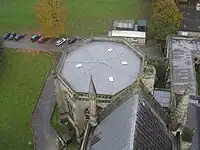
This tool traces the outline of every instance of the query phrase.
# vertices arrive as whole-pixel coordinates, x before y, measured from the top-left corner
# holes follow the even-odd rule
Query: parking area
[[[181,32],[182,31],[197,32],[199,32],[200,30],[200,20],[199,11],[196,11],[196,5],[198,2],[198,0],[191,0],[193,1],[189,1],[189,3],[181,3],[179,6],[179,8],[182,14],[183,14],[183,18],[182,23],[180,27]]]
[[[67,48],[70,44],[69,45],[67,41],[60,45],[61,46],[56,46],[56,44],[55,44],[58,39],[59,38],[51,38],[47,41],[46,41],[43,43],[39,43],[38,40],[34,42],[31,41],[31,37],[34,35],[26,35],[26,36],[18,41],[14,40],[15,39],[11,40],[7,39],[5,40],[4,38],[4,43],[5,47],[9,48],[18,49],[37,50],[42,51],[40,50],[49,51],[54,51],[52,52],[62,51],[62,50]]]

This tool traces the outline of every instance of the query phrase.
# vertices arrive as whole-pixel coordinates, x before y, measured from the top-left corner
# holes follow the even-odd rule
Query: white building
[[[134,23],[134,20],[118,20],[113,22],[113,27],[111,31],[109,31],[108,36],[113,37],[120,37],[124,38],[131,43],[135,45],[136,44],[141,45],[145,45],[146,41],[146,21],[144,20],[138,20],[137,24]]]

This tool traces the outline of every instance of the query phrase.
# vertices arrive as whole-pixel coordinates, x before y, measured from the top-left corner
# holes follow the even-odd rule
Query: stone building
[[[148,67],[144,65],[144,57],[139,50],[137,50],[134,46],[129,44],[126,40],[119,38],[93,37],[91,38],[85,39],[71,46],[64,52],[56,70],[56,74],[55,85],[56,89],[57,103],[61,120],[69,122],[73,126],[76,133],[77,139],[80,143],[81,138],[82,139],[86,124],[89,119],[91,120],[91,117],[88,115],[91,113],[90,104],[90,99],[95,99],[96,108],[98,113],[96,115],[102,111],[108,104],[112,102],[114,98],[119,96],[125,87],[132,85],[136,78],[139,74],[142,76],[142,80],[152,93],[153,89],[155,76],[155,71],[154,67]],[[91,85],[95,86],[95,90],[91,89]],[[96,122],[93,116],[93,122],[95,126]],[[93,91],[94,94],[89,94]],[[144,76],[144,71],[146,73]]]
[[[182,149],[200,150],[200,124],[199,120],[200,114],[200,106],[199,108],[200,101],[198,96],[196,76],[196,72],[198,68],[198,62],[200,51],[200,40],[197,38],[181,36],[171,36],[173,37],[168,37],[167,42],[167,56],[169,67],[166,74],[168,78],[167,87],[169,87],[171,94],[171,122],[170,126],[172,133],[176,134],[180,134],[180,136],[182,143]]]
[[[200,40],[190,37],[169,37],[167,40],[167,62],[169,67],[166,71],[166,75],[168,79],[167,84],[168,89],[162,90],[158,89],[154,89],[156,71],[153,66],[147,66],[142,53],[135,47],[124,39],[107,37],[92,37],[81,41],[71,46],[65,51],[64,51],[56,70],[55,86],[60,118],[63,122],[69,122],[72,126],[76,134],[77,141],[82,144],[80,150],[99,149],[118,149],[122,148],[130,150],[135,149],[144,149],[148,148],[162,150],[168,149],[175,150],[183,149],[200,150],[200,122],[198,118],[200,115],[200,99],[197,92],[196,73],[199,69],[199,64]]]
[[[143,83],[140,77],[132,84],[124,89],[120,96],[114,98],[114,100],[105,108],[101,114],[98,119],[98,125],[92,127],[88,122],[85,132],[83,142],[82,140],[81,150],[123,150],[145,150],[149,149],[156,150],[177,150],[178,146],[177,139],[169,130],[166,125],[169,119],[169,115],[154,98],[152,95]]]

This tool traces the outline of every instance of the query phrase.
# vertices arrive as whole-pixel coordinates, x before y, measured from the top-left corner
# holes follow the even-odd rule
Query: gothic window
[[[85,116],[85,120],[89,120],[89,108],[86,108],[84,112]]]

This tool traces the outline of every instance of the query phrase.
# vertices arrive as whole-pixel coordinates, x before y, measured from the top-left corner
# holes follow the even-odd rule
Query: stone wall
[[[156,73],[156,68],[155,70],[154,66],[145,66],[144,68],[144,72],[142,76],[142,81],[143,83],[152,94],[153,95],[155,81]]]

